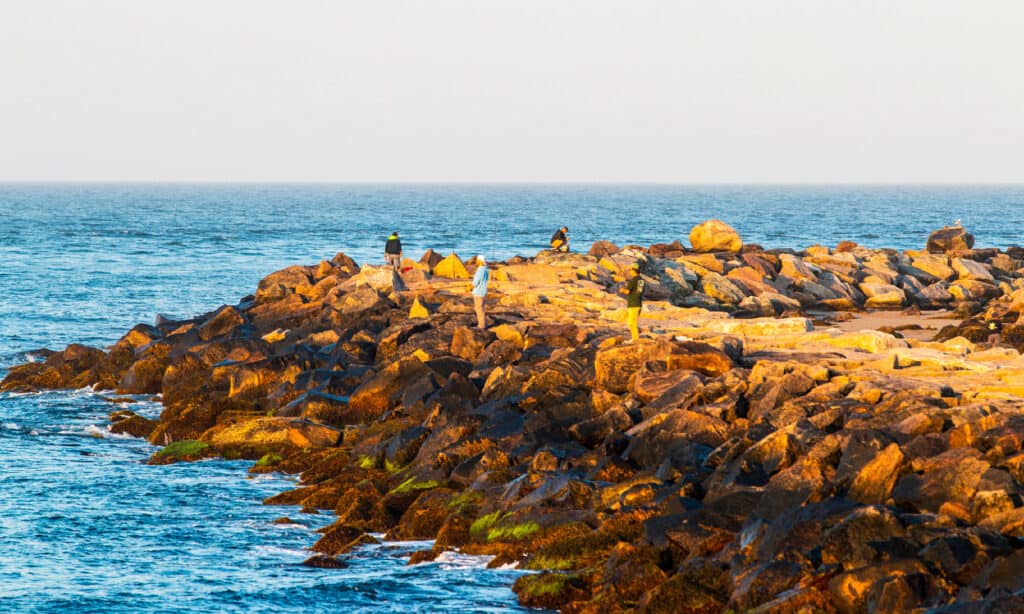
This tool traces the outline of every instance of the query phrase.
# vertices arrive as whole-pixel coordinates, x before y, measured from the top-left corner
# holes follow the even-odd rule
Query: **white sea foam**
[[[64,428],[57,431],[56,434],[70,436],[85,436],[102,439],[113,435],[108,431],[95,425],[87,425],[80,428]]]
[[[456,551],[444,551],[435,560],[444,570],[467,569],[484,569],[495,557],[492,555],[472,555],[466,554]]]
[[[276,546],[260,545],[252,548],[253,552],[261,556],[274,557],[274,558],[287,557],[303,560],[313,554],[309,550],[290,548],[285,548]]]

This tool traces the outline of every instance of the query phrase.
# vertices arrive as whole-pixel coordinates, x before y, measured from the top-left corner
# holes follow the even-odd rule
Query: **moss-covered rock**
[[[171,443],[156,453],[150,458],[149,463],[154,465],[167,464],[184,461],[193,461],[210,456],[212,452],[211,448],[207,443],[195,440],[183,440]]]

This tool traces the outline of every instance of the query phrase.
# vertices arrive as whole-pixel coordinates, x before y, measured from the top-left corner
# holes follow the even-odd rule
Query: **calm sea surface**
[[[559,225],[568,225],[575,247],[585,250],[596,238],[643,245],[685,239],[691,226],[710,217],[732,224],[746,240],[770,247],[804,247],[850,240],[873,247],[920,248],[931,230],[960,219],[984,248],[1024,244],[1024,187],[612,186],[50,185],[0,185],[0,377],[32,349],[81,342],[106,347],[136,322],[152,322],[156,313],[186,318],[248,295],[264,274],[291,264],[317,262],[343,250],[360,261],[379,261],[387,233],[399,231],[407,254],[417,256],[428,247],[465,256],[480,252],[493,258],[535,254]],[[115,408],[90,390],[0,396],[0,611],[137,612],[204,611],[507,611],[516,607],[510,586],[519,572],[484,569],[482,560],[457,556],[427,565],[404,567],[404,556],[425,544],[390,544],[361,551],[345,570],[316,570],[300,567],[317,529],[332,518],[299,514],[297,508],[261,506],[260,501],[292,484],[286,476],[247,477],[245,462],[214,461],[159,467],[143,464],[155,449],[142,440],[109,435],[106,415]],[[131,408],[155,416],[159,406],[146,402]],[[285,514],[296,522],[288,526],[271,523]]]

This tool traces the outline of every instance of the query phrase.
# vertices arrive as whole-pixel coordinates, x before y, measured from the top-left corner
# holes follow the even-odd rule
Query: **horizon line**
[[[937,187],[975,186],[980,187],[1024,187],[1024,181],[810,181],[610,181],[604,180],[586,181],[568,180],[546,181],[519,181],[485,180],[476,181],[444,180],[203,180],[181,179],[163,180],[157,179],[0,179],[0,185],[272,185],[287,186],[291,185],[382,186],[603,186],[723,186],[794,186],[851,186],[868,187],[872,186]]]

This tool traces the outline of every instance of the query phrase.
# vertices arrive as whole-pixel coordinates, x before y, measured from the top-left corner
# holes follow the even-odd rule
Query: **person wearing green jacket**
[[[619,292],[627,297],[627,322],[631,336],[630,343],[635,343],[639,337],[639,333],[638,322],[643,300],[643,295],[645,288],[645,283],[640,274],[640,268],[639,264],[633,264],[629,270],[629,277],[625,285]]]
[[[393,232],[387,239],[385,247],[385,256],[386,264],[390,265],[395,271],[399,270],[401,266],[402,248],[397,232]]]

